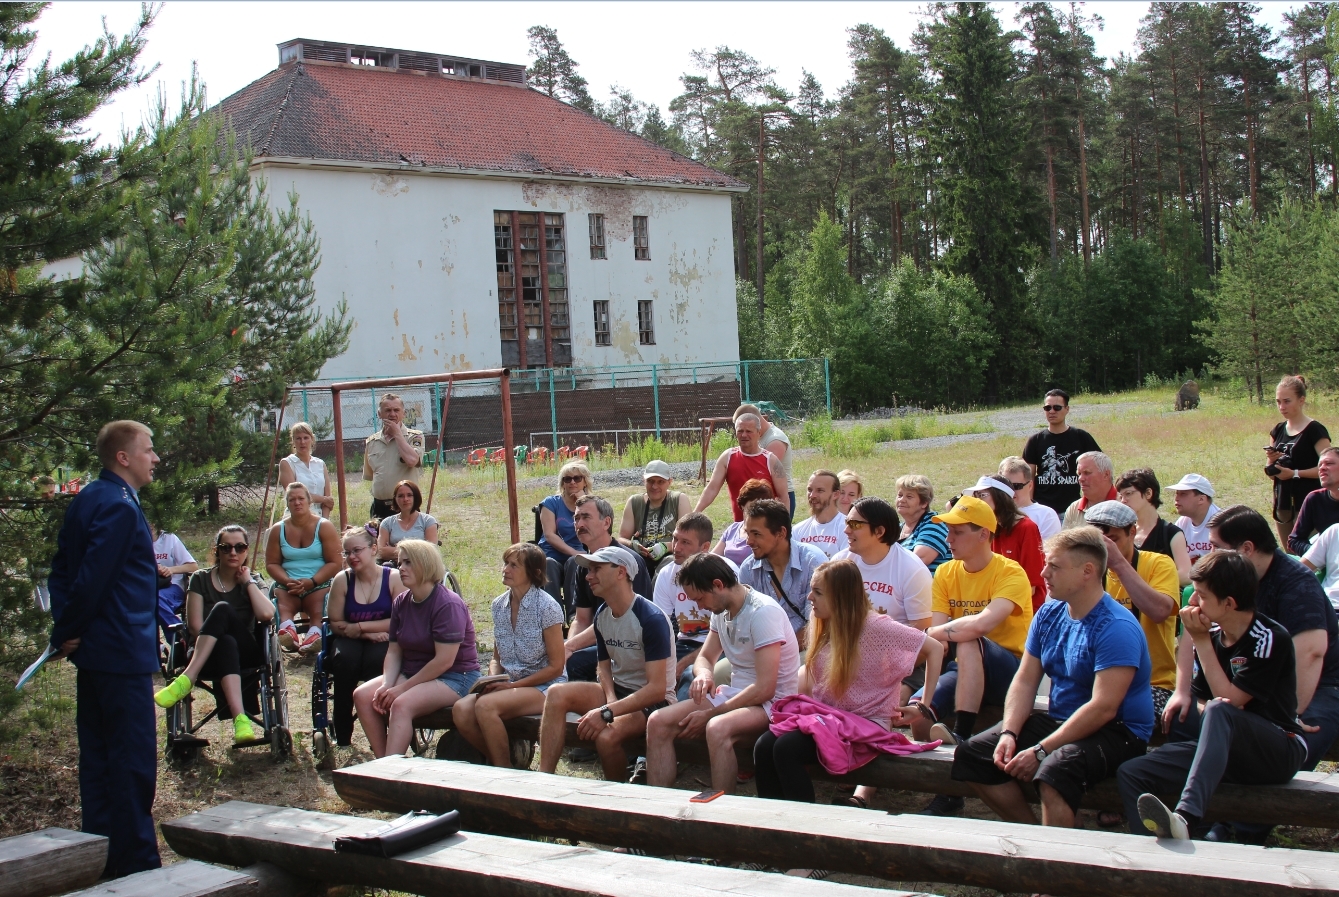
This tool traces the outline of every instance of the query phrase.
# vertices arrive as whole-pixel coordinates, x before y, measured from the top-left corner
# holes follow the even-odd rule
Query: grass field
[[[1269,483],[1262,471],[1267,432],[1278,419],[1272,407],[1255,406],[1223,389],[1206,388],[1198,411],[1173,413],[1173,388],[1074,398],[1071,422],[1090,431],[1115,461],[1117,472],[1137,466],[1153,467],[1165,485],[1192,471],[1205,475],[1216,485],[1220,507],[1243,502],[1269,512]],[[899,421],[811,426],[822,438],[801,440],[802,426],[790,430],[797,444],[794,472],[800,495],[797,517],[804,518],[803,484],[814,469],[854,467],[862,476],[868,494],[892,498],[896,477],[911,472],[929,476],[941,500],[973,483],[981,473],[994,472],[1001,457],[1020,453],[1026,432],[1043,426],[1038,401],[1022,408],[917,417],[909,438]],[[156,817],[167,819],[232,798],[348,813],[332,789],[328,773],[315,767],[303,729],[307,726],[310,660],[289,660],[291,713],[299,732],[294,760],[276,766],[263,751],[234,752],[223,747],[222,730],[197,764],[184,770],[161,765]],[[0,836],[50,825],[79,826],[70,668],[62,663],[40,677],[29,706],[30,735],[0,749]],[[500,555],[511,540],[506,513],[506,494],[501,469],[469,470],[458,466],[440,471],[432,513],[442,522],[443,553],[471,605],[481,644],[492,643],[488,604],[500,591]],[[215,529],[224,522],[240,522],[254,530],[258,506],[228,507],[219,519],[199,521],[179,534],[202,562]],[[557,489],[552,467],[539,471],[522,469],[519,496],[521,539],[534,534],[529,508]],[[1332,831],[1278,828],[1271,844],[1334,850]],[[927,800],[924,795],[889,792],[878,795],[876,808],[913,813]],[[601,457],[594,463],[597,488],[620,512],[633,487],[601,488],[601,472],[613,460]],[[1310,414],[1325,423],[1339,422],[1335,399],[1325,395],[1311,397]],[[359,523],[370,498],[364,483],[349,486],[350,516]],[[993,891],[919,883],[899,883],[955,897],[976,897]],[[359,734],[354,747],[337,754],[339,765],[371,758]],[[705,770],[689,767],[678,784],[696,791],[706,786]],[[728,502],[719,499],[709,513],[719,528],[729,521]],[[591,765],[564,766],[559,770],[574,775],[599,775]],[[891,883],[839,876],[837,880],[887,887]],[[969,815],[990,816],[981,804],[969,800]],[[697,495],[701,485],[680,482],[676,486]],[[1084,812],[1081,824],[1093,828],[1096,821]],[[1163,509],[1172,518],[1170,493]],[[920,442],[879,443],[920,437]],[[842,430],[857,431],[840,439]]]

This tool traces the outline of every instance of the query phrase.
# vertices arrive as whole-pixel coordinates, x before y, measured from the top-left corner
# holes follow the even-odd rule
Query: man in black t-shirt
[[[1185,702],[1193,701],[1201,708],[1202,722],[1198,740],[1169,743],[1142,757],[1126,762],[1117,771],[1118,784],[1132,832],[1189,840],[1191,830],[1200,824],[1216,788],[1223,781],[1246,785],[1287,783],[1301,767],[1308,751],[1297,716],[1297,683],[1293,644],[1285,628],[1258,611],[1256,574],[1250,561],[1239,552],[1215,550],[1198,562],[1190,574],[1196,591],[1180,614],[1187,638],[1193,641],[1195,661],[1191,677],[1183,667],[1178,670],[1177,690],[1164,712],[1164,721],[1178,713]],[[1169,809],[1154,795],[1181,789],[1175,810]]]
[[[1069,412],[1069,396],[1063,389],[1052,389],[1046,393],[1043,408],[1049,428],[1029,436],[1021,455],[1031,466],[1035,476],[1034,501],[1052,508],[1059,515],[1063,516],[1070,505],[1080,498],[1077,464],[1078,457],[1085,452],[1102,451],[1094,438],[1084,430],[1068,426],[1066,419]]]

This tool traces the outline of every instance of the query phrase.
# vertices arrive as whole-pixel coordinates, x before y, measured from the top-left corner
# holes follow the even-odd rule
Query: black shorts
[[[1122,723],[1112,722],[1087,738],[1059,747],[1042,762],[1035,776],[1035,781],[1044,782],[1054,788],[1074,811],[1078,810],[1085,792],[1099,782],[1114,775],[1121,763],[1146,754],[1147,743],[1134,736]],[[993,758],[1002,724],[998,724],[956,746],[951,775],[953,780],[986,785],[999,785],[1016,780],[995,765]],[[1059,728],[1060,723],[1043,713],[1035,712],[1024,722],[1017,741],[1018,750],[1030,749]]]
[[[636,693],[639,689],[627,688],[615,683],[614,689],[617,701]],[[642,709],[643,714],[648,717],[657,710],[669,706],[670,702],[667,700],[663,700]]]

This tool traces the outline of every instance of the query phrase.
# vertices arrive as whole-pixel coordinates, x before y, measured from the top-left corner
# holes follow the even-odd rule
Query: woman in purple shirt
[[[333,679],[333,726],[337,745],[350,745],[353,728],[353,693],[358,683],[377,677],[383,668],[389,644],[389,628],[394,596],[404,590],[398,570],[381,566],[375,561],[375,537],[364,527],[351,527],[343,534],[342,545],[346,568],[333,578],[326,611],[332,631],[329,664]]]
[[[400,577],[406,590],[394,598],[388,631],[388,647],[382,675],[359,686],[353,697],[358,716],[376,758],[403,753],[411,742],[414,719],[451,706],[471,689],[479,674],[474,630],[468,609],[461,597],[442,585],[446,573],[437,547],[425,541],[409,539],[397,544]]]

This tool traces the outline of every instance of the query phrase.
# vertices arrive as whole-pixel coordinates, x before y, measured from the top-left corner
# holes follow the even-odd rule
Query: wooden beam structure
[[[359,834],[384,824],[381,820],[337,815],[233,801],[162,825],[162,833],[173,850],[186,857],[239,866],[268,861],[294,874],[311,879],[437,897],[537,897],[862,897],[916,897],[906,892],[877,890],[765,873],[623,855],[597,849],[465,833],[389,860],[333,851],[334,838]]]
[[[0,840],[0,895],[7,897],[47,897],[90,885],[100,878],[106,865],[109,844],[105,837],[57,828],[46,829]]]
[[[1339,894],[1339,856],[1325,852],[1162,840],[1125,834],[1028,826],[985,820],[888,815],[855,808],[725,796],[705,804],[692,804],[686,791],[437,761],[395,757],[334,771],[334,784],[341,797],[354,806],[398,811],[409,808],[458,809],[466,829],[557,836],[644,849],[651,853],[706,856],[728,861],[754,861],[783,868],[802,865],[899,881],[931,881],[987,887],[1002,891],[1090,897],[1255,897],[1261,895]]]
[[[258,881],[245,873],[191,860],[187,860],[159,868],[107,881],[66,897],[256,897],[260,893]]]
[[[1209,807],[1209,818],[1339,829],[1339,774],[1301,772],[1285,785],[1270,786],[1221,784]],[[969,797],[974,794],[968,784],[951,779],[952,748],[942,748],[904,757],[884,756],[845,776],[832,776],[816,765],[809,770],[815,778],[846,784]],[[1122,805],[1115,780],[1107,779],[1085,793],[1083,805],[1087,809],[1121,811]],[[526,716],[507,721],[509,735],[537,742],[540,716]],[[679,761],[708,765],[705,741],[676,741],[676,750]],[[752,745],[740,744],[735,749],[742,770],[753,769]],[[574,715],[569,715],[566,737],[566,746],[591,746],[578,740]],[[449,720],[441,714],[415,721],[430,727],[449,728]],[[644,741],[630,740],[627,748],[644,752]],[[1164,794],[1163,799],[1173,803],[1180,795]],[[1029,788],[1029,797],[1035,804],[1038,796]]]

